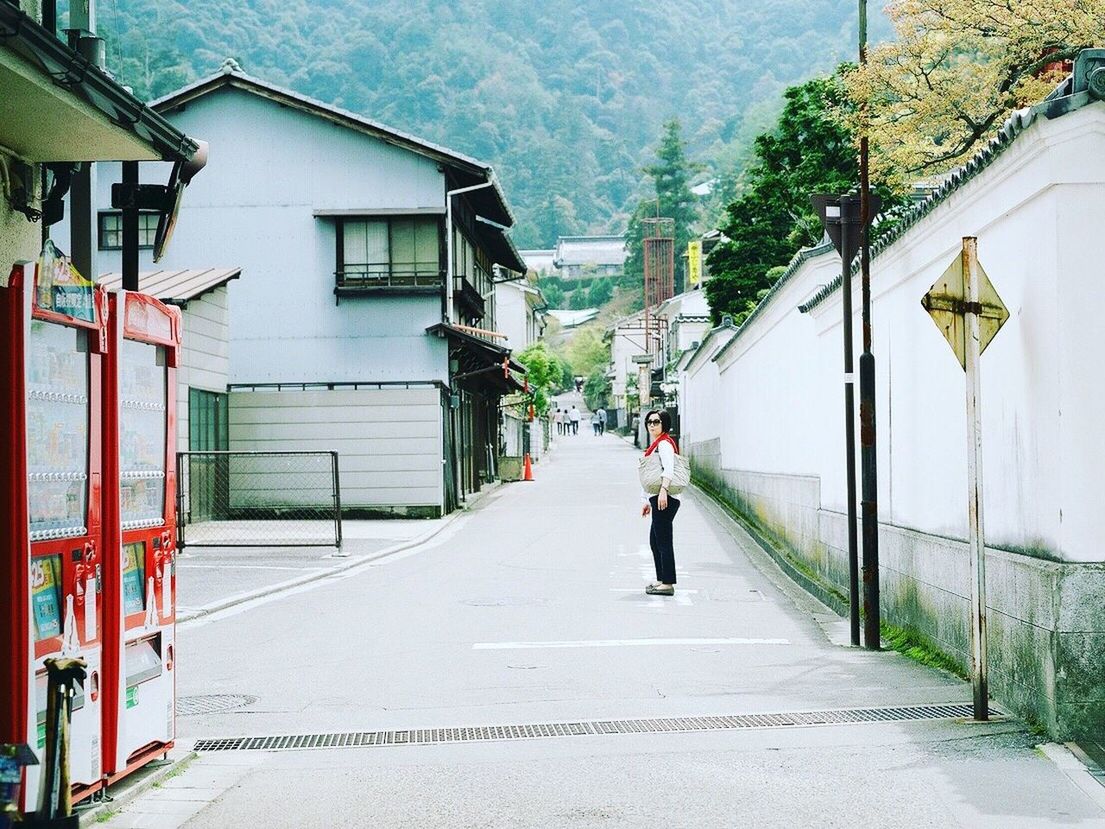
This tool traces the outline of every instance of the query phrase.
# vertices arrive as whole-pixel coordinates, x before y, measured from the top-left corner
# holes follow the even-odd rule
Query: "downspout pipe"
[[[452,205],[454,196],[494,186],[496,182],[493,171],[487,181],[483,183],[452,190],[446,192],[446,312],[446,324],[452,324],[454,307],[453,299],[454,287],[454,257],[453,234]]]

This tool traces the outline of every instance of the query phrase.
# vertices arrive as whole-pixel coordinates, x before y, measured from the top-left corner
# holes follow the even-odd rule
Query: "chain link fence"
[[[179,549],[192,546],[244,547],[287,546],[333,546],[341,549],[342,535],[338,458],[337,452],[265,452],[195,451],[177,453],[178,482],[177,507]]]

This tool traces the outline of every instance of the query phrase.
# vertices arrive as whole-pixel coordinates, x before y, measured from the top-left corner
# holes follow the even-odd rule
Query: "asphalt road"
[[[791,585],[749,540],[701,495],[686,497],[675,525],[679,585],[675,598],[645,596],[642,586],[654,576],[635,478],[636,453],[616,436],[596,438],[581,429],[535,470],[537,481],[502,486],[426,544],[276,595],[197,618],[178,627],[178,694],[188,703],[240,703],[237,708],[177,717],[180,741],[237,737],[610,721],[970,702],[970,687],[953,676],[917,665],[894,653],[870,653],[841,646],[842,621]],[[1105,793],[1059,745],[1046,748],[1016,720],[977,724],[948,719],[922,722],[874,722],[816,726],[709,729],[687,733],[627,733],[289,751],[205,751],[179,775],[138,799],[105,825],[114,827],[347,826],[475,827],[648,826],[1105,827]]]

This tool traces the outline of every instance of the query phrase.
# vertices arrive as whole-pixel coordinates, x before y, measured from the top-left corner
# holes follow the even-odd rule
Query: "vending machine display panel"
[[[120,367],[121,438],[120,442],[121,518],[124,529],[162,523],[164,519],[166,454],[166,361],[164,347],[132,340],[123,340]]]
[[[36,321],[31,322],[28,343],[28,368],[26,409],[27,427],[28,498],[30,509],[30,531],[32,540],[84,535],[88,504],[89,426],[89,358],[88,331]]]

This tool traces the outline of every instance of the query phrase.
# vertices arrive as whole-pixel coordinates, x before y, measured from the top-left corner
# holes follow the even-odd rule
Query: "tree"
[[[540,416],[548,412],[550,395],[559,385],[562,379],[563,369],[558,358],[550,352],[543,340],[532,344],[515,356],[516,360],[526,368],[529,388],[529,398],[521,401],[522,405],[528,405],[531,401]]]
[[[601,368],[605,372],[610,360],[610,351],[609,344],[603,339],[600,326],[592,325],[580,329],[568,345],[567,350],[567,357],[575,375],[587,377],[597,368]]]
[[[600,307],[611,301],[614,289],[612,280],[604,277],[597,277],[591,285],[588,291],[588,300],[590,307]]]
[[[705,287],[715,325],[727,313],[738,323],[744,320],[799,248],[815,245],[822,236],[822,227],[809,202],[813,193],[844,193],[858,185],[858,161],[849,130],[834,113],[837,108],[848,105],[839,71],[831,77],[817,78],[786,90],[784,108],[774,129],[758,136],[754,144],[755,161],[748,171],[743,195],[728,206],[722,230],[730,241],[717,245],[708,258],[711,275]],[[884,201],[884,212],[904,200],[882,185],[875,188]]]
[[[656,150],[657,162],[644,168],[643,172],[651,178],[656,198],[641,200],[630,219],[627,234],[628,255],[625,270],[643,279],[643,239],[646,234],[645,220],[650,217],[659,216],[673,219],[675,224],[676,293],[682,290],[682,254],[695,234],[695,226],[698,220],[697,199],[690,189],[690,178],[701,167],[687,159],[679,120],[673,118],[664,123],[664,132]]]
[[[583,395],[587,408],[593,411],[601,407],[604,408],[608,407],[609,396],[612,390],[611,380],[606,375],[606,367],[596,367],[586,378],[583,389]]]
[[[547,303],[550,308],[558,309],[564,307],[564,291],[556,277],[543,279],[540,283],[540,288]]]
[[[848,93],[857,106],[845,115],[853,131],[862,127],[866,104],[872,150],[872,170],[898,180],[947,171],[995,135],[1013,109],[1041,100],[1065,73],[1060,64],[1073,58],[1081,48],[1105,44],[1105,10],[1099,0],[894,0],[885,8],[897,32],[897,40],[874,47],[866,66],[846,73]]]

